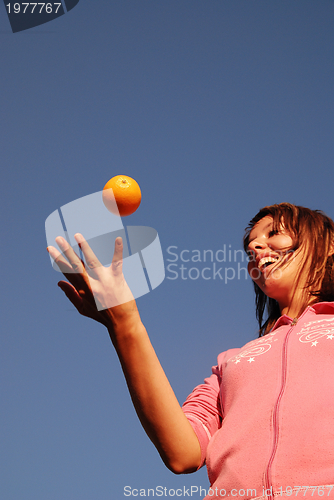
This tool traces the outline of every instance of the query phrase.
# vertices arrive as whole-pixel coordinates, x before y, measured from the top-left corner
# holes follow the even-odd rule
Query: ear
[[[329,254],[328,252],[328,257],[334,254],[334,240],[332,240],[330,247]]]

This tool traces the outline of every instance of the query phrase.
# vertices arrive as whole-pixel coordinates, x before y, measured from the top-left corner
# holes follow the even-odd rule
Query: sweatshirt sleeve
[[[207,447],[210,440],[214,433],[221,427],[222,415],[220,400],[220,379],[218,366],[212,368],[212,375],[204,380],[204,384],[197,386],[188,397],[182,407],[182,409],[193,428],[198,438],[201,449],[201,462],[198,469],[204,465],[205,461]]]

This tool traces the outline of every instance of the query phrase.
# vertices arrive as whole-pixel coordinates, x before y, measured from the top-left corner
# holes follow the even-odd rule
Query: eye
[[[274,236],[274,235],[278,234],[278,233],[277,229],[275,232],[275,230],[271,230],[268,235],[270,237]]]

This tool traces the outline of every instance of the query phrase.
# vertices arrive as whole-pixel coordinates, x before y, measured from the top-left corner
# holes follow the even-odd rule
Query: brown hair
[[[245,231],[243,242],[246,253],[248,253],[249,235],[256,223],[266,216],[271,216],[273,220],[273,232],[278,232],[283,224],[285,229],[290,233],[293,239],[293,247],[290,251],[304,250],[304,257],[296,280],[297,284],[302,271],[306,267],[308,273],[306,283],[303,303],[298,315],[311,303],[326,301],[334,301],[334,255],[329,254],[334,251],[334,222],[320,210],[312,210],[307,208],[286,203],[263,207],[250,222]],[[253,281],[256,297],[256,315],[259,325],[259,336],[263,336],[269,332],[281,314],[277,301],[265,295],[257,284]],[[266,307],[268,313],[267,318],[263,320]]]

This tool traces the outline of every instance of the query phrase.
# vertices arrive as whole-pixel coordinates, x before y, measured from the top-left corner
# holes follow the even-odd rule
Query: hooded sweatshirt
[[[285,315],[279,318],[269,334],[247,343],[244,347],[223,352],[218,357],[218,365],[212,368],[212,374],[189,395],[183,406],[183,410],[198,437],[202,452],[201,467],[206,463],[210,484],[205,499],[224,499],[228,497],[243,499],[273,499],[287,497],[305,499],[334,498],[334,302],[322,302],[307,308],[297,321]]]

